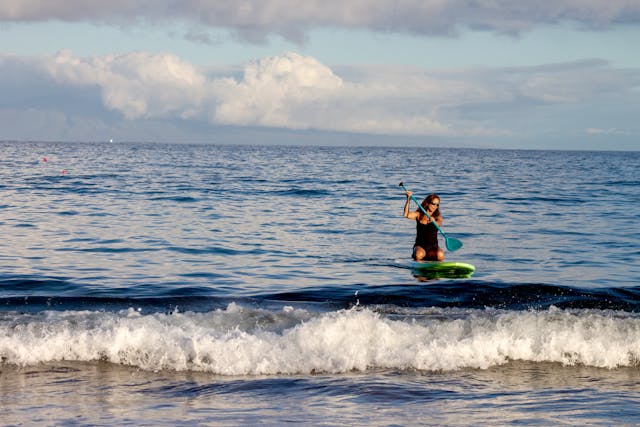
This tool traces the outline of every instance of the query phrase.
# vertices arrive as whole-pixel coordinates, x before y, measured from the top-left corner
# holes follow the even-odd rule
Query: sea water
[[[640,153],[360,147],[247,146],[4,142],[0,150],[0,425],[282,425],[601,425],[640,424]],[[474,263],[477,272],[469,279],[434,279],[415,275],[408,264],[416,225],[402,216],[405,197],[398,184],[400,180],[420,198],[434,192],[440,196],[445,232],[465,243],[461,250],[446,253],[447,260]]]

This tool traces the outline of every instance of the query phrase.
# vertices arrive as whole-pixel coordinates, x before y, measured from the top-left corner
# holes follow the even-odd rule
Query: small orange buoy
[[[64,170],[61,170],[61,175],[66,175],[67,172],[66,169],[62,169]]]

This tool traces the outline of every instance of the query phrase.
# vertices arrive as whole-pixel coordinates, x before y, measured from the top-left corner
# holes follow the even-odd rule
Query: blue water
[[[640,258],[640,152],[586,152],[403,148],[34,143],[0,142],[0,396],[2,425],[230,425],[300,423],[310,425],[463,425],[563,425],[640,424]],[[401,216],[405,198],[398,184],[402,180],[418,197],[433,192],[440,194],[445,232],[465,243],[460,251],[446,254],[447,260],[474,263],[477,272],[468,279],[438,279],[416,276],[408,264],[416,225]]]

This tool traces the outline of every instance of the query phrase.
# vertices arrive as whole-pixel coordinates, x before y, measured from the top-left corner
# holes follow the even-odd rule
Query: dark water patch
[[[19,228],[36,228],[38,227],[34,224],[30,223],[19,223],[12,226]]]
[[[234,255],[244,255],[254,253],[253,251],[239,250],[224,247],[220,246],[213,246],[202,248],[194,248],[174,246],[170,246],[162,249],[182,254],[196,255],[209,254]]]
[[[194,197],[186,196],[164,196],[160,197],[154,197],[149,200],[158,201],[170,201],[180,203],[194,203],[200,201],[200,199]]]
[[[63,295],[69,292],[73,292],[76,287],[74,283],[64,278],[24,276],[0,276],[0,291],[1,295],[15,295],[19,298],[27,298],[31,295],[39,293],[44,293],[54,295],[60,294]]]
[[[179,396],[187,398],[233,394],[231,395],[244,394],[248,394],[257,397],[261,397],[271,395],[275,390],[291,392],[301,391],[309,387],[318,387],[304,379],[276,378],[259,378],[257,379],[237,380],[223,381],[205,384],[201,384],[194,382],[185,382],[172,384],[155,388],[147,388],[142,392],[160,396]]]
[[[473,308],[477,309],[492,308],[514,310],[543,310],[553,306],[563,309],[587,309],[620,310],[634,312],[640,311],[640,287],[626,288],[583,289],[572,287],[541,284],[498,284],[472,280],[434,280],[433,282],[422,284],[374,286],[354,285],[343,287],[321,288],[265,295],[261,299],[293,302],[320,302],[332,306],[348,307],[353,306],[386,305],[402,307],[436,307]]]
[[[406,383],[401,386],[394,383],[392,374],[388,373],[386,377],[378,376],[373,378],[362,375],[353,375],[342,378],[337,376],[316,376],[310,379],[297,377],[291,378],[284,377],[276,378],[252,378],[201,383],[196,381],[175,382],[167,385],[145,388],[139,392],[158,397],[178,397],[190,399],[226,395],[238,396],[242,395],[254,398],[269,398],[274,394],[295,396],[300,395],[310,395],[344,399],[353,403],[374,403],[385,406],[391,406],[411,402],[426,402],[438,399],[454,399],[460,394],[456,391],[443,389],[435,385],[426,389],[423,384],[416,383],[414,387]]]
[[[620,186],[627,187],[625,186],[637,188],[640,184],[640,180],[612,180],[607,182],[603,183],[609,186],[613,186],[615,187]]]
[[[102,212],[93,212],[85,214],[88,217],[98,217],[102,218],[111,217],[119,217],[120,215],[116,213]]]
[[[205,279],[222,279],[227,277],[226,275],[209,272],[195,272],[193,273],[188,273],[178,274],[179,277]]]
[[[164,311],[180,306],[181,310],[196,311],[218,308],[229,302],[242,302],[254,306],[269,307],[282,304],[311,305],[324,310],[346,309],[356,306],[376,306],[420,308],[424,307],[481,309],[490,308],[510,310],[546,310],[553,306],[562,309],[592,309],[640,312],[640,287],[626,288],[583,289],[570,287],[540,284],[493,284],[471,280],[440,280],[424,284],[372,286],[363,284],[319,287],[289,292],[233,296],[232,287],[220,285],[202,286],[171,284],[148,284],[132,286],[125,289],[101,290],[102,296],[86,296],[92,293],[90,287],[74,284],[65,280],[43,279],[1,279],[0,286],[4,295],[14,295],[0,299],[2,307],[19,310],[64,309],[120,309],[135,306],[147,311],[159,310]],[[199,272],[198,277],[210,278],[214,282],[225,279],[215,274]]]
[[[142,248],[122,247],[118,248],[110,247],[103,247],[105,246],[98,247],[94,246],[89,248],[59,248],[55,251],[66,252],[76,252],[99,253],[127,253],[148,252],[152,252],[161,250],[161,248],[154,248],[148,247]]]
[[[531,196],[511,196],[495,195],[492,199],[499,201],[508,206],[513,205],[524,206],[528,206],[532,204],[539,203],[544,205],[563,206],[574,206],[583,204],[588,200],[581,198],[555,197]],[[531,211],[523,211],[527,213]]]
[[[307,197],[322,197],[327,196],[333,194],[329,191],[324,189],[311,189],[296,187],[287,189],[277,190],[264,191],[265,193],[273,195],[284,196]]]
[[[218,309],[224,309],[229,303],[242,300],[237,298],[233,299],[208,296],[206,297],[198,296],[192,287],[182,293],[194,292],[194,296],[165,296],[154,298],[116,297],[92,297],[86,296],[80,297],[42,296],[14,297],[0,298],[0,306],[3,311],[26,313],[34,313],[49,310],[63,311],[74,310],[107,311],[111,312],[132,309],[142,314],[157,313],[172,313],[178,311],[207,312]]]
[[[125,241],[122,239],[97,239],[94,237],[74,237],[63,241],[66,243],[84,243],[88,242],[88,243],[104,245],[111,244],[123,243]]]

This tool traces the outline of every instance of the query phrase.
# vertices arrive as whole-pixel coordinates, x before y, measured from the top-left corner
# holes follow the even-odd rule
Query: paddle
[[[443,236],[445,239],[446,248],[450,251],[453,252],[461,248],[463,245],[461,241],[453,238],[448,237],[434,220],[433,223],[437,229]],[[415,202],[424,214],[430,219],[431,219],[430,215],[427,212],[413,195],[410,195],[411,199]],[[403,188],[403,190],[408,191],[406,187],[404,186],[403,182],[400,182],[399,186]]]

